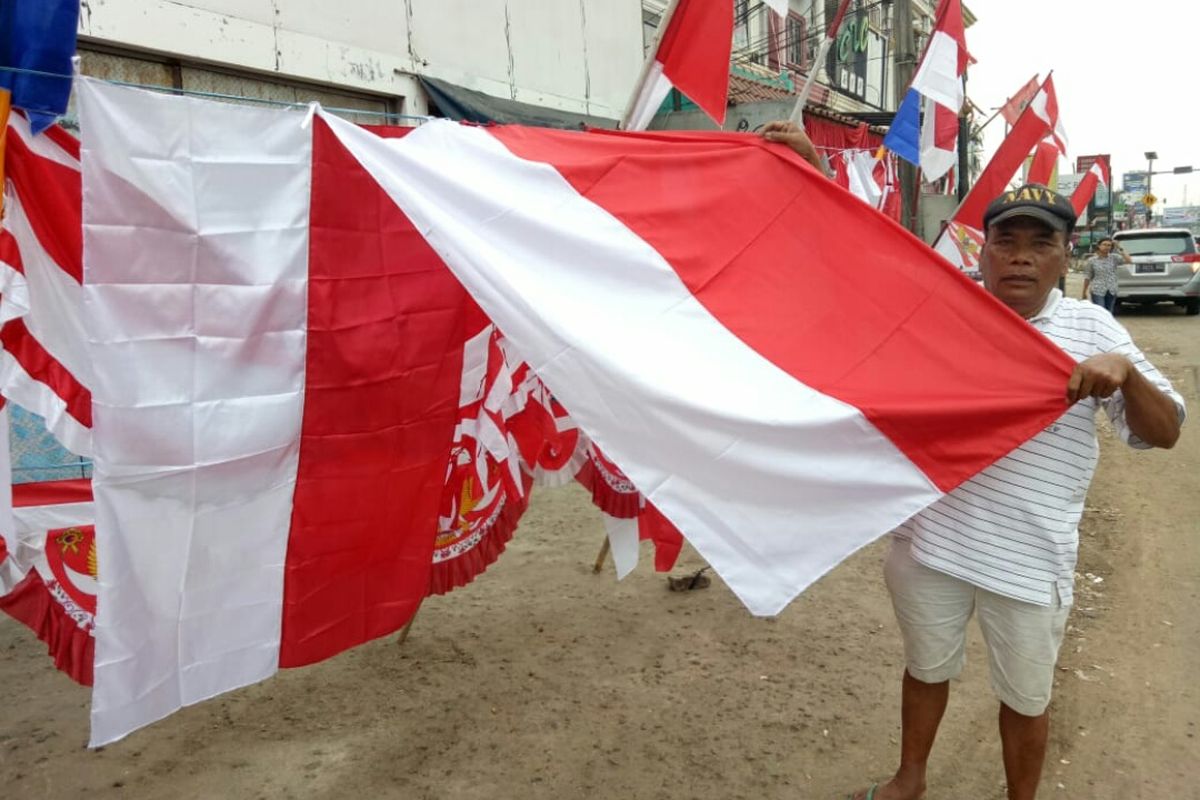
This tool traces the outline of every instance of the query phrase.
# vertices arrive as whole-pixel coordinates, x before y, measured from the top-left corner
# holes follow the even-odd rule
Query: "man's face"
[[[996,297],[1022,316],[1028,318],[1042,308],[1048,295],[1068,269],[1068,250],[1066,235],[1031,217],[1017,217],[992,225],[988,230],[981,257],[980,265],[985,287]]]

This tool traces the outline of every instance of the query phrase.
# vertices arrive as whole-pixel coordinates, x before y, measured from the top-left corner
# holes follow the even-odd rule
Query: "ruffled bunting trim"
[[[540,466],[535,467],[533,471],[533,486],[545,488],[557,488],[568,484],[577,479],[579,471],[586,465],[590,465],[587,442],[584,437],[580,435],[575,451],[567,463],[562,467],[556,470],[549,470]]]
[[[590,458],[578,472],[575,479],[591,493],[593,503],[603,512],[620,519],[631,519],[639,516],[641,509],[641,495],[637,492],[626,493],[617,491],[609,485],[599,473]]]
[[[31,571],[11,593],[0,598],[0,609],[32,630],[46,646],[57,668],[82,685],[92,686],[95,638],[86,630],[82,629],[52,597],[48,588],[36,571]]]
[[[528,505],[528,488],[525,497],[516,501],[506,500],[503,508],[475,546],[466,552],[445,561],[434,563],[431,570],[429,595],[442,595],[469,584],[499,558],[512,538]]]

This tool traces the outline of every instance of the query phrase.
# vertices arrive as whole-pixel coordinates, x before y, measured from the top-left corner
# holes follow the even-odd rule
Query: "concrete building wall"
[[[80,22],[81,48],[104,47],[256,75],[272,79],[327,86],[394,100],[395,111],[418,114],[426,112],[415,75],[429,75],[490,94],[576,113],[619,117],[642,64],[642,13],[640,0],[319,0],[84,0]]]

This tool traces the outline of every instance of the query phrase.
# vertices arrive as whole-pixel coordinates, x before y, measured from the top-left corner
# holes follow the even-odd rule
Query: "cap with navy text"
[[[1069,199],[1043,185],[1037,184],[1026,184],[1016,189],[1005,192],[990,203],[984,214],[985,229],[994,224],[1020,216],[1032,217],[1046,224],[1055,230],[1070,233],[1074,227],[1077,216]]]

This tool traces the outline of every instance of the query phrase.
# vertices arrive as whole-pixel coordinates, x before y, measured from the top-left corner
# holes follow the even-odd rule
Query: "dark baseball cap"
[[[994,224],[1017,217],[1024,216],[1031,217],[1045,223],[1053,229],[1069,234],[1073,230],[1077,217],[1074,208],[1067,198],[1043,185],[1037,184],[1026,184],[1016,189],[1003,193],[989,204],[984,215],[984,223],[985,229]]]

